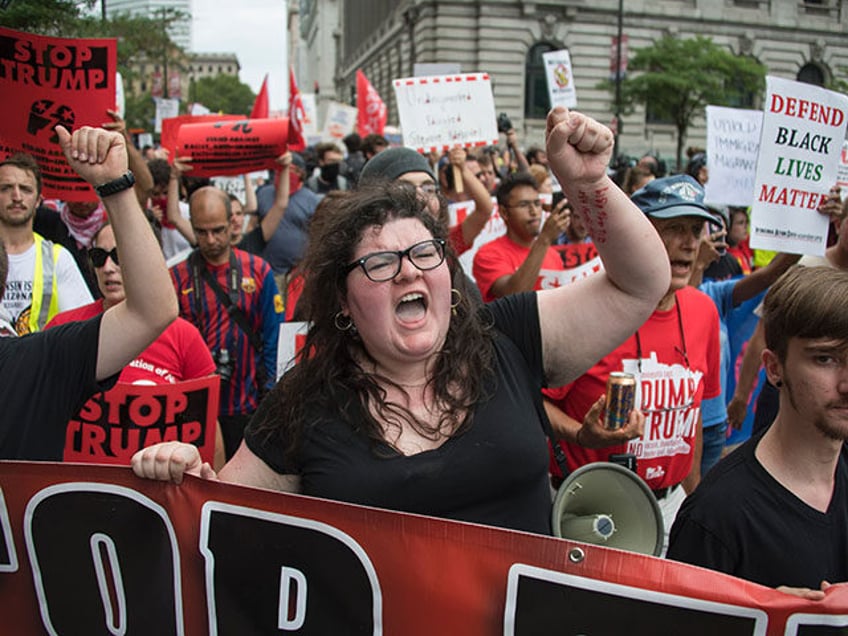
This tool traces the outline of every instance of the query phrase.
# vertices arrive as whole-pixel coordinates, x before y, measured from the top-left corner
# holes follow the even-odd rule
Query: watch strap
[[[94,189],[99,197],[102,198],[119,193],[132,187],[135,183],[135,178],[133,172],[128,170],[126,173],[115,179],[100,185],[94,186]]]

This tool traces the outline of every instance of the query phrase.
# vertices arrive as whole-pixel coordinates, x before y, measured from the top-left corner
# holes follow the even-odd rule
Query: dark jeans
[[[219,419],[225,450],[226,460],[229,461],[237,450],[243,438],[243,433],[253,414],[240,414],[238,415],[219,415]]]

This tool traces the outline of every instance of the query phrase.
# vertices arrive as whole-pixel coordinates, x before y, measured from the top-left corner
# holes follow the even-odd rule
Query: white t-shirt
[[[166,261],[172,258],[181,252],[192,249],[191,245],[176,228],[163,227],[161,229],[161,238],[162,250]],[[189,220],[189,207],[187,203],[180,201],[179,205],[181,214],[185,219]]]
[[[2,299],[2,304],[14,321],[32,305],[32,292],[36,252],[36,244],[34,244],[21,254],[8,254],[9,268],[5,293]],[[91,303],[93,299],[84,279],[73,257],[68,250],[62,247],[56,265],[56,270],[54,274],[57,278],[58,310],[61,312]]]

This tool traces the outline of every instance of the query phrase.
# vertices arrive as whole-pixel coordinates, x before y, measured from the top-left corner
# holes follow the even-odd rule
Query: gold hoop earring
[[[353,327],[353,323],[352,319],[349,315],[345,314],[340,310],[334,317],[334,326],[340,331],[344,332],[349,330]]]
[[[453,316],[457,315],[457,308],[462,300],[462,295],[460,291],[455,288],[451,288],[451,312]]]

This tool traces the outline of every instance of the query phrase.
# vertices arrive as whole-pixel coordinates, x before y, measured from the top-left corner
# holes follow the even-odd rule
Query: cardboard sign
[[[338,102],[330,102],[327,108],[322,136],[322,141],[341,142],[344,137],[355,131],[357,122],[358,112],[357,108]]]
[[[798,254],[824,255],[829,225],[828,219],[816,210],[826,198],[831,186],[836,183],[840,155],[845,137],[848,97],[819,87],[774,77],[768,77],[760,150],[751,218],[750,242],[751,248],[783,251]]]
[[[569,53],[566,49],[543,53],[547,84],[551,108],[559,105],[574,109],[577,105],[576,90]]]
[[[204,461],[213,462],[215,437],[219,400],[220,378],[217,374],[203,378],[170,384],[142,385],[118,383],[106,393],[100,393],[89,399],[77,415],[68,422],[63,460],[71,462],[128,465],[133,454],[142,448],[164,441],[183,441],[197,446]]]
[[[170,98],[154,97],[155,109],[154,131],[157,133],[162,133],[162,124],[163,120],[177,117],[179,113],[179,100],[175,98]]]
[[[844,634],[848,624],[848,584],[834,585],[822,601],[808,601],[722,574],[671,561],[556,538],[202,480],[188,476],[181,486],[136,478],[129,468],[0,461],[0,610],[5,634],[28,634],[307,634],[528,636],[532,634],[683,634],[699,636],[799,636],[803,634]]]
[[[287,150],[288,118],[250,120],[246,119],[181,125],[177,132],[176,152],[178,156],[189,156],[193,158],[191,176],[208,177],[223,175],[237,175],[261,170],[274,169],[277,165],[275,160]]]
[[[309,328],[309,322],[285,322],[280,324],[278,339],[277,364],[277,372],[276,379],[278,380],[290,369],[294,366],[305,343],[305,339]]]
[[[709,179],[705,186],[705,201],[710,204],[749,207],[753,202],[763,115],[762,111],[735,109],[716,106],[706,106],[707,130],[707,152],[709,172]]]
[[[457,145],[465,147],[498,144],[498,136],[494,102],[489,75],[484,73],[475,74],[404,78],[392,80],[396,96],[404,145],[420,152],[435,150],[446,150]]]
[[[25,152],[32,155],[41,169],[43,178],[42,196],[70,201],[93,201],[97,198],[93,190],[67,163],[59,147],[54,127],[60,124],[71,131],[85,125],[98,126],[109,119],[106,110],[116,108],[117,41],[113,39],[75,39],[46,37],[0,28],[0,158],[18,152]]]

